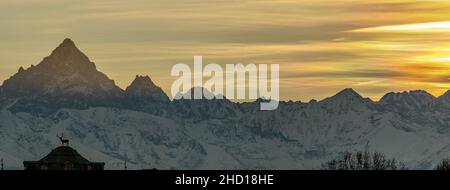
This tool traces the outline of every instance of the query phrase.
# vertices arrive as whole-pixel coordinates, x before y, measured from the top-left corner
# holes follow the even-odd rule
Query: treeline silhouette
[[[435,170],[450,170],[450,159],[445,159],[441,161],[435,168]]]
[[[384,154],[377,152],[359,151],[355,153],[349,152],[345,152],[342,157],[338,159],[334,159],[321,165],[323,170],[406,170],[408,169],[404,163],[400,162],[395,159],[388,159]]]

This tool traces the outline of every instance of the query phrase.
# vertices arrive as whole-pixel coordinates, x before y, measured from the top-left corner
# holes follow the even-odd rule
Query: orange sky
[[[280,95],[283,100],[291,99],[296,100],[322,99],[348,87],[354,88],[364,96],[377,99],[387,92],[419,89],[423,89],[437,96],[450,89],[450,8],[450,2],[445,0],[426,0],[421,1],[391,0],[360,1],[352,0],[225,0],[212,1],[200,0],[93,0],[5,0],[0,2],[0,80],[4,80],[16,72],[19,67],[38,63],[66,37],[72,38],[83,51],[97,64],[98,69],[105,73],[124,89],[137,74],[148,75],[169,94],[171,83],[176,79],[169,76],[172,65],[182,62],[192,64],[194,55],[203,55],[205,64],[212,62],[221,64],[236,63],[275,63],[280,64]]]

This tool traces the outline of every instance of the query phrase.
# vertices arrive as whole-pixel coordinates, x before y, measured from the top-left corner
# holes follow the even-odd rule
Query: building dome
[[[103,170],[104,166],[104,163],[98,162],[91,162],[82,156],[74,149],[68,146],[61,146],[54,149],[46,156],[38,161],[24,161],[25,170]]]

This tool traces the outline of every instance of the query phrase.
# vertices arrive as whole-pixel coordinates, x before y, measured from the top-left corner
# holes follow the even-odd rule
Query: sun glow
[[[396,25],[384,26],[365,28],[350,31],[353,32],[450,32],[450,21],[446,21],[444,22],[438,22],[420,23],[412,24]]]
[[[437,57],[439,58],[435,58],[434,61],[439,62],[450,62],[450,57]]]

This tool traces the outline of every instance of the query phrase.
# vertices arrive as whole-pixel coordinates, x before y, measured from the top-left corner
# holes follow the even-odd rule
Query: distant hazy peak
[[[339,92],[335,95],[333,96],[320,101],[320,103],[328,105],[333,107],[336,109],[340,109],[341,106],[349,106],[357,104],[360,104],[368,102],[372,102],[369,98],[364,98],[354,90],[351,88],[346,88]]]
[[[129,87],[133,86],[146,87],[154,87],[155,85],[154,83],[148,75],[142,76],[136,75],[135,79],[133,81]]]
[[[387,94],[412,94],[423,95],[432,96],[431,94],[424,90],[412,90],[408,91],[398,92],[393,92]]]
[[[154,100],[156,100],[162,102],[167,102],[170,100],[169,99],[165,93],[164,93],[160,87],[156,86],[149,76],[141,76],[137,75],[131,84],[127,87],[125,91],[128,96],[135,97],[148,97]]]
[[[435,97],[429,93],[423,90],[414,90],[410,91],[406,91],[402,92],[395,93],[397,92],[392,92],[388,93],[381,98],[380,101],[382,103],[386,102],[401,101],[407,99],[414,99],[417,101],[431,101],[436,98]]]
[[[364,98],[358,93],[353,89],[351,88],[346,88],[344,89],[336,94],[329,99],[358,99],[363,100]]]

